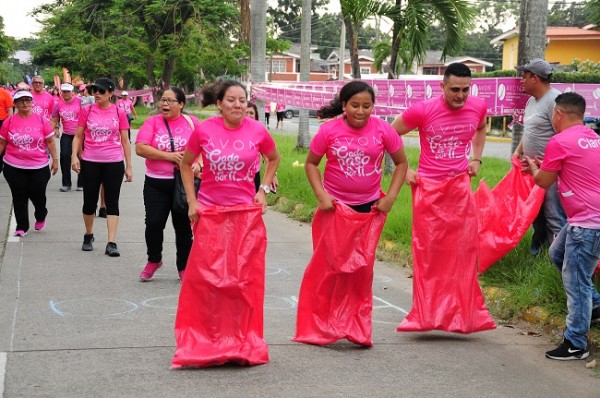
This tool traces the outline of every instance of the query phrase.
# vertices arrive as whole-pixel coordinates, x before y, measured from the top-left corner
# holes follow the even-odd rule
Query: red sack
[[[527,231],[539,212],[544,199],[545,190],[535,185],[531,175],[521,172],[522,167],[518,159],[513,157],[512,162],[512,168],[492,191],[483,180],[474,195],[478,213],[479,247],[479,262],[478,269],[479,273],[483,273],[496,262],[506,255],[509,251],[516,247]]]
[[[397,331],[417,331],[440,330],[461,333],[471,333],[495,328],[495,325],[485,305],[483,296],[478,282],[476,269],[478,244],[476,208],[470,186],[470,178],[465,174],[439,182],[420,177],[418,185],[413,187],[413,223],[412,238],[413,260],[413,298],[412,309],[398,327]]]
[[[216,206],[205,207],[201,210],[199,220],[194,227],[194,239],[180,293],[175,325],[176,350],[172,363],[175,368],[184,366],[207,367],[231,362],[243,365],[257,365],[269,362],[268,348],[263,336],[263,319],[266,240],[266,231],[262,216],[262,205],[253,204],[224,207]]]
[[[305,271],[300,290],[297,317],[296,334],[292,341],[320,345],[326,345],[344,338],[351,342],[366,346],[372,346],[372,292],[373,270],[377,244],[387,215],[374,209],[369,213],[358,213],[342,203],[336,203],[334,212],[316,211],[312,225],[314,253]]]

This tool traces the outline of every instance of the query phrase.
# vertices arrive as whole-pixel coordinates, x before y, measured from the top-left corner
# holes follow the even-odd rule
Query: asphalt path
[[[150,283],[139,283],[138,275],[145,262],[143,188],[143,160],[134,155],[134,181],[123,185],[121,201],[121,217],[117,241],[122,257],[112,259],[105,255],[106,225],[103,219],[96,218],[94,252],[81,252],[83,225],[80,211],[82,203],[82,192],[59,193],[60,176],[53,176],[48,187],[48,226],[41,232],[32,231],[24,238],[14,238],[9,189],[3,177],[0,182],[0,396],[5,398],[28,397],[387,397],[598,397],[600,382],[597,372],[585,368],[585,361],[560,362],[544,359],[544,352],[556,345],[546,336],[528,335],[527,330],[500,326],[496,330],[467,335],[438,332],[422,333],[398,333],[394,330],[410,308],[412,284],[408,270],[389,263],[377,262],[375,266],[373,322],[374,347],[365,349],[343,341],[323,348],[294,342],[296,303],[301,279],[312,252],[310,226],[288,218],[270,209],[265,216],[268,234],[266,267],[265,336],[270,348],[270,363],[255,367],[223,366],[206,369],[171,370],[170,365],[174,350],[174,320],[180,286],[174,264],[174,238],[171,227],[167,225],[163,266]]]

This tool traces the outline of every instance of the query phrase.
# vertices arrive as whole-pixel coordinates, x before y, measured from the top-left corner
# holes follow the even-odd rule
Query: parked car
[[[285,118],[287,119],[291,119],[292,117],[299,116],[299,108],[293,107],[289,107],[289,106],[284,110],[285,114]],[[315,118],[317,117],[316,110],[309,110],[309,117],[313,117]]]
[[[592,129],[599,135],[600,135],[600,117],[585,117],[584,120],[584,124]]]

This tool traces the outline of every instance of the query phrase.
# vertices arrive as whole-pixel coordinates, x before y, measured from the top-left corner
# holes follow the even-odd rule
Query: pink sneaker
[[[185,271],[186,270],[181,270],[183,271],[179,271],[179,281],[182,282],[184,277]]]
[[[42,221],[36,221],[34,225],[34,227],[36,231],[40,231],[45,227],[46,223],[46,221],[44,220]]]
[[[139,276],[140,280],[143,281],[149,281],[153,276],[156,271],[163,265],[162,261],[157,263],[152,262],[148,262],[145,267],[141,272]]]
[[[26,235],[28,235],[26,234],[28,233],[23,230],[16,230],[14,234],[14,236],[23,237]]]

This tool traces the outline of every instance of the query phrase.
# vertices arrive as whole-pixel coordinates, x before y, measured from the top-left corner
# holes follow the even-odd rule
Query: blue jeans
[[[567,328],[564,335],[575,347],[582,349],[587,348],[587,337],[590,327],[591,313],[593,308],[600,306],[600,295],[593,284],[592,276],[600,258],[600,229],[589,229],[571,225],[567,223],[562,229],[550,247],[550,256],[551,260],[561,272],[563,284],[567,297],[567,307],[568,313],[566,319]]]

